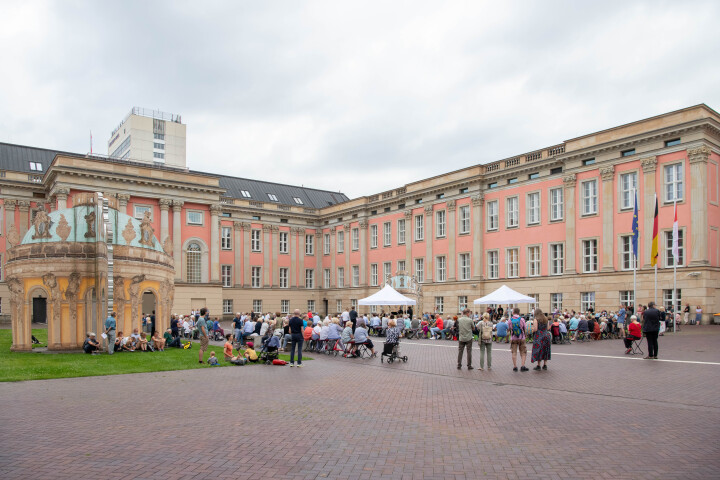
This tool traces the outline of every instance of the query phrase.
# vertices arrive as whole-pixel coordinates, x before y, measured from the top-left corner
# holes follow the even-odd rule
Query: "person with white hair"
[[[83,347],[84,352],[88,354],[98,354],[100,350],[100,344],[96,339],[95,332],[87,332],[86,337]]]

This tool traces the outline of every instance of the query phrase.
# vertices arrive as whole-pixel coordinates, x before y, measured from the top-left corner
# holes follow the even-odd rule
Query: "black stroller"
[[[273,360],[278,359],[280,343],[278,336],[273,335],[264,340],[262,348],[260,352],[260,360],[266,364],[272,364]]]

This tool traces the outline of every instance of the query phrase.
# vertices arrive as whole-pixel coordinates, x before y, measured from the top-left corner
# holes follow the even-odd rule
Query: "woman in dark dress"
[[[531,361],[531,363],[537,362],[537,366],[533,370],[538,370],[542,369],[547,370],[547,361],[550,360],[551,354],[551,336],[548,330],[548,320],[540,309],[536,309],[534,315],[534,319],[536,330],[534,334]],[[541,361],[543,361],[545,365],[540,366]]]

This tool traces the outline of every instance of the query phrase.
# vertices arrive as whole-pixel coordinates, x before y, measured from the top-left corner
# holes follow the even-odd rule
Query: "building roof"
[[[345,194],[299,186],[295,186],[270,182],[228,176],[196,171],[190,171],[193,173],[218,177],[220,187],[226,190],[225,196],[233,198],[275,203],[294,206],[301,206],[318,209],[350,200]],[[86,156],[80,154],[20,145],[0,143],[0,169],[19,172],[44,174],[57,154],[65,154],[73,156]],[[42,171],[31,169],[30,162],[42,164]],[[121,162],[116,159],[105,160],[101,157],[92,157],[99,161],[106,161]],[[141,165],[152,168],[168,168],[163,166],[157,167],[146,164]],[[272,200],[267,194],[275,195],[277,201]],[[295,198],[299,198],[302,203],[295,202]],[[243,191],[248,192],[249,196],[243,195]]]

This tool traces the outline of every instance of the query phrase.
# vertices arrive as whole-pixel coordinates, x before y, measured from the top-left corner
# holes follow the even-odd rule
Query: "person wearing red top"
[[[628,328],[628,335],[624,339],[626,350],[626,354],[630,353],[632,349],[632,343],[634,340],[638,340],[642,338],[641,324],[637,321],[637,316],[633,315],[631,317],[631,322]]]
[[[444,325],[443,320],[438,314],[435,324],[430,330],[433,339],[436,340],[441,331],[444,329]]]

